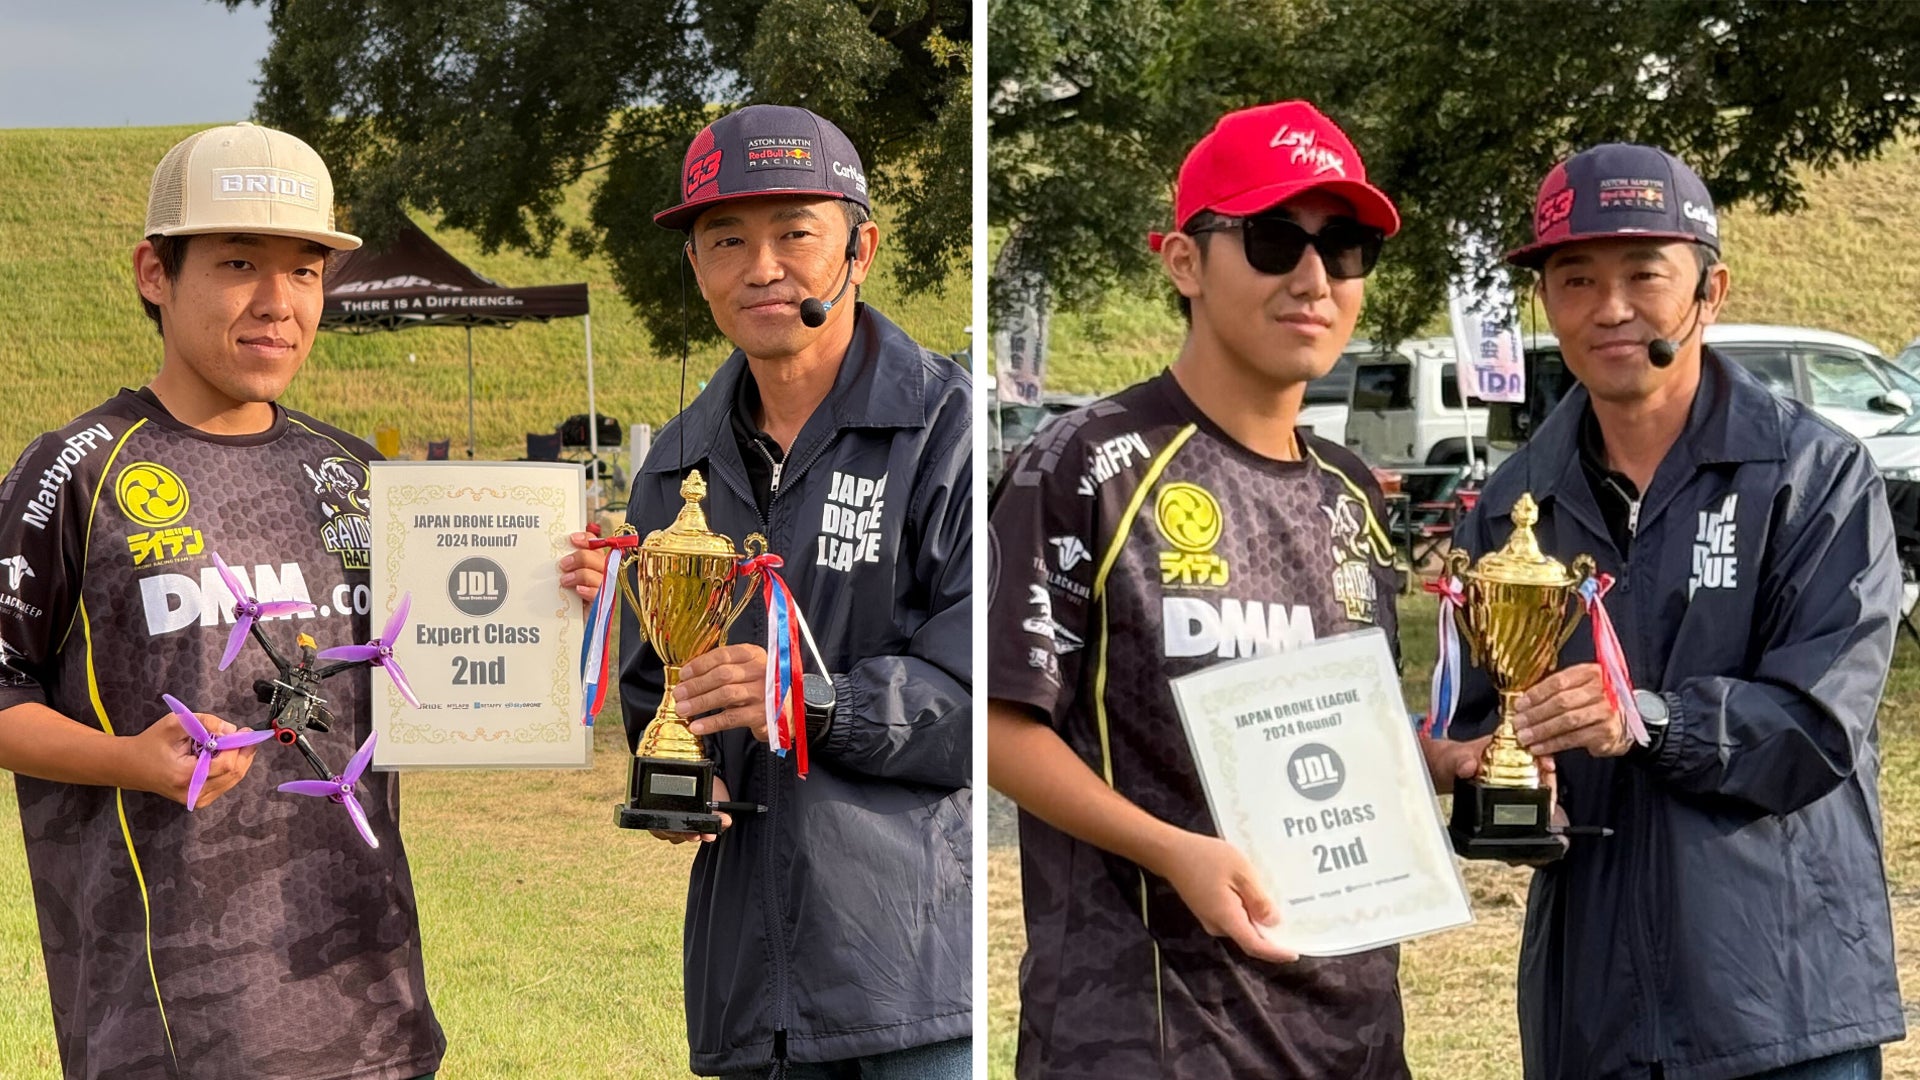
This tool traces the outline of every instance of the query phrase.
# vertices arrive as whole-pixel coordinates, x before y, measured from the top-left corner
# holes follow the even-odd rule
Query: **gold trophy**
[[[648,534],[632,556],[621,562],[619,586],[646,638],[665,666],[662,698],[639,743],[630,767],[628,801],[617,808],[617,823],[624,828],[693,833],[718,833],[721,821],[712,804],[713,763],[677,711],[672,696],[683,664],[724,642],[727,631],[753,597],[760,571],[743,574],[731,539],[708,528],[701,505],[708,487],[697,470],[692,470],[679,488],[685,502],[671,526]],[[765,552],[766,541],[757,532],[746,537],[747,558]],[[745,576],[750,585],[736,597],[733,584]],[[622,526],[619,534],[635,535],[632,526]]]
[[[1469,555],[1457,548],[1448,553],[1444,572],[1461,580],[1465,599],[1454,615],[1474,664],[1487,673],[1499,695],[1499,723],[1484,753],[1478,780],[1456,780],[1449,832],[1456,851],[1463,857],[1533,860],[1557,858],[1563,849],[1559,838],[1550,833],[1551,791],[1542,788],[1536,758],[1518,744],[1513,721],[1517,698],[1554,669],[1558,655],[1578,624],[1582,609],[1577,600],[1579,587],[1595,570],[1594,560],[1583,553],[1568,566],[1540,552],[1534,532],[1539,510],[1531,495],[1523,493],[1512,509],[1513,531],[1504,547],[1469,566]]]

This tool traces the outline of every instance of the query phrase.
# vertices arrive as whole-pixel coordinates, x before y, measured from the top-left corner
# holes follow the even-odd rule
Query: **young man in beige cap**
[[[368,772],[355,785],[378,848],[361,842],[349,817],[274,793],[279,782],[313,778],[302,756],[271,743],[215,754],[194,807],[185,806],[198,746],[160,699],[164,691],[196,708],[213,737],[267,719],[253,689],[266,666],[252,649],[219,671],[235,605],[211,560],[217,552],[259,599],[311,599],[322,606],[295,624],[328,646],[370,638],[368,604],[328,599],[367,595],[369,553],[326,525],[358,509],[310,479],[322,467],[357,478],[362,502],[373,448],[344,432],[275,405],[314,345],[328,255],[361,242],[334,228],[330,174],[310,146],[283,132],[242,124],[203,131],[174,146],[155,171],[144,236],[132,254],[139,295],[163,342],[162,366],[147,388],[121,392],[29,446],[0,489],[0,549],[10,570],[0,594],[0,766],[14,772],[63,1068],[67,1078],[404,1080],[437,1070],[445,1042],[427,999],[414,898],[397,820],[397,778]],[[307,734],[322,760],[344,765],[370,733],[369,680],[352,676],[327,683],[334,730]]]

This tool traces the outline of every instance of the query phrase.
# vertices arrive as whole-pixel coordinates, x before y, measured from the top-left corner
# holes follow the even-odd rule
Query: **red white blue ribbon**
[[[1581,585],[1579,591],[1592,624],[1596,658],[1601,671],[1603,687],[1609,705],[1622,715],[1627,733],[1642,747],[1648,744],[1649,736],[1634,700],[1631,678],[1624,652],[1602,599],[1613,583],[1612,575],[1597,574],[1587,578]]]
[[[603,582],[589,609],[583,639],[581,662],[584,707],[583,724],[590,727],[603,704],[610,683],[611,637],[617,609],[619,571],[626,553],[621,547],[611,547]]]
[[[1440,597],[1437,633],[1438,651],[1430,689],[1430,703],[1425,733],[1432,738],[1445,737],[1458,703],[1461,689],[1461,646],[1455,613],[1465,602],[1463,587],[1459,579],[1450,575],[1443,575],[1436,580],[1424,583],[1423,589]]]
[[[793,749],[797,776],[805,779],[808,770],[801,642],[805,621],[788,585],[776,571],[785,564],[779,555],[767,553],[742,561],[739,574],[759,573],[762,578],[768,628],[765,685],[768,745],[776,754],[784,758],[789,748]]]

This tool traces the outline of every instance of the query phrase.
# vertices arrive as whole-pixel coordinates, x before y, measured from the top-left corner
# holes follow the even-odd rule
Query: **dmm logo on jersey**
[[[835,471],[832,478],[828,497],[824,505],[821,529],[818,539],[817,565],[847,572],[858,562],[874,563],[879,561],[879,549],[884,523],[884,493],[887,477],[884,473],[876,480]]]
[[[132,522],[149,527],[148,531],[130,533],[126,540],[135,567],[151,563],[158,565],[194,558],[204,552],[204,538],[200,531],[188,525],[177,525],[190,508],[190,494],[176,473],[154,462],[138,461],[123,467],[114,486],[116,501],[124,515]]]
[[[44,470],[38,484],[40,490],[26,500],[20,520],[35,529],[44,530],[57,503],[58,495],[73,474],[74,467],[96,447],[111,442],[111,431],[103,424],[95,424],[68,437],[52,465]]]
[[[1211,552],[1223,533],[1224,521],[1218,501],[1204,488],[1186,481],[1164,484],[1156,498],[1155,520],[1161,534],[1177,551],[1159,553],[1163,585],[1223,587],[1229,581],[1229,567],[1225,559]]]
[[[1187,658],[1212,654],[1224,660],[1279,652],[1313,642],[1316,636],[1311,609],[1306,606],[1222,599],[1217,602],[1197,597],[1171,596],[1162,597],[1163,653],[1168,658]]]
[[[150,637],[174,632],[193,626],[210,627],[234,622],[233,610],[236,600],[212,565],[201,568],[197,578],[175,573],[158,574],[139,580],[142,606]],[[281,563],[278,570],[262,563],[252,567],[230,566],[242,589],[261,601],[284,600],[313,601],[302,569],[297,563]],[[287,618],[305,619],[369,613],[370,609],[370,586],[337,584],[317,612],[301,612]]]

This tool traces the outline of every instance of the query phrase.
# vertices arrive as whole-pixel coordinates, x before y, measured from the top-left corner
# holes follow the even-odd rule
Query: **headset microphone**
[[[827,314],[845,293],[851,282],[851,272],[858,253],[859,233],[856,228],[850,236],[846,252],[847,266],[843,283],[832,299],[824,302],[814,297],[805,298],[800,305],[800,318],[807,328],[817,328],[825,322]]]
[[[1656,368],[1663,369],[1671,365],[1676,359],[1679,343],[1670,338],[1656,338],[1647,345],[1650,363]],[[1709,273],[1708,268],[1703,268],[1694,295],[1693,323],[1689,328],[1685,336],[1690,336],[1694,325],[1697,325],[1702,306],[1707,296]]]

